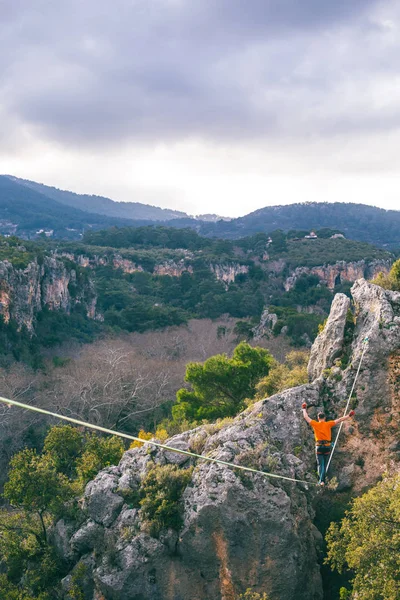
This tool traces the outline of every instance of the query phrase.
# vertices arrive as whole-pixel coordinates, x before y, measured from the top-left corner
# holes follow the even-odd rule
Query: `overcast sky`
[[[78,192],[105,195],[117,200],[142,202],[184,210],[192,214],[211,212],[236,217],[264,206],[302,201],[353,201],[400,209],[400,2],[383,0],[83,0],[0,0],[0,171]]]

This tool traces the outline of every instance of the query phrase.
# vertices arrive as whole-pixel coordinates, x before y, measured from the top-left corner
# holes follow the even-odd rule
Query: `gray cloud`
[[[400,122],[399,97],[390,106],[377,97],[383,82],[395,73],[400,42],[390,23],[400,24],[395,5],[374,0],[338,0],[331,2],[316,0],[140,0],[85,0],[34,0],[5,1],[0,6],[2,25],[0,32],[0,112],[23,127],[32,127],[37,135],[67,144],[114,144],[124,140],[149,141],[197,137],[219,140],[280,136],[329,135],[355,130],[359,133],[399,127]]]

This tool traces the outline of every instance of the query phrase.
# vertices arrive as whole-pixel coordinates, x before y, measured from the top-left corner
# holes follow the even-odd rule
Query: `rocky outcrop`
[[[321,385],[320,402],[329,413],[336,416],[342,414],[351,390],[365,345],[367,345],[360,371],[349,407],[356,409],[356,420],[351,428],[345,427],[342,434],[340,450],[336,453],[333,469],[339,480],[339,489],[350,488],[356,492],[375,482],[387,470],[398,469],[399,454],[397,444],[399,438],[400,390],[400,293],[385,290],[364,280],[357,280],[352,289],[354,323],[344,336],[348,305],[342,297],[338,299],[323,332],[314,343],[309,368],[311,379],[317,378]],[[324,366],[334,365],[325,372]],[[348,365],[343,370],[343,363]]]
[[[249,271],[249,265],[242,265],[238,263],[233,263],[231,264],[211,264],[210,267],[211,271],[213,272],[218,280],[223,282],[227,286],[235,281],[236,277],[241,274],[247,274]]]
[[[391,261],[387,260],[378,260],[366,261],[363,260],[355,262],[350,262],[340,261],[330,265],[325,265],[313,267],[299,267],[285,280],[284,285],[286,292],[293,288],[298,278],[302,275],[316,275],[322,283],[326,284],[329,289],[333,290],[335,286],[340,284],[345,281],[354,282],[361,278],[373,279],[380,272],[388,273],[391,266]]]
[[[46,307],[50,310],[62,310],[69,313],[76,304],[83,304],[89,317],[94,319],[96,315],[96,296],[93,283],[88,278],[84,282],[78,279],[76,270],[67,266],[64,262],[54,257],[46,256],[40,264],[36,261],[31,262],[25,269],[16,268],[8,261],[0,261],[0,312],[6,323],[12,319],[16,321],[19,326],[26,326],[29,331],[34,330],[34,322],[37,314]]]
[[[343,351],[344,339],[344,334],[347,316],[350,305],[350,300],[345,294],[336,294],[331,306],[330,314],[321,333],[316,339],[312,347],[308,369],[309,376],[312,381],[316,379],[322,375],[324,370],[333,366],[335,358],[338,358]]]
[[[309,483],[294,483],[260,474],[247,474],[230,468],[149,447],[136,448],[125,453],[119,465],[105,469],[87,486],[84,501],[86,521],[80,525],[58,524],[53,533],[60,552],[71,559],[71,573],[82,564],[86,564],[85,596],[86,600],[140,600],[234,600],[249,587],[255,592],[266,593],[275,600],[323,600],[318,558],[321,536],[314,526],[315,472],[312,435],[301,415],[301,403],[307,401],[311,417],[322,407],[332,418],[342,414],[368,336],[368,346],[352,400],[356,410],[356,420],[345,425],[331,465],[331,475],[338,478],[338,489],[359,491],[376,482],[385,471],[399,468],[400,352],[400,293],[390,292],[360,279],[352,288],[353,306],[345,295],[336,295],[325,329],[317,339],[312,350],[309,370],[311,382],[258,402],[231,422],[219,425],[206,425],[171,438],[168,445],[223,460],[302,480]],[[180,469],[194,468],[190,482],[183,494],[181,505],[183,524],[179,531],[164,528],[156,538],[151,536],[136,500],[141,480],[151,465],[177,464]],[[347,329],[349,307],[353,310],[352,328]],[[63,582],[66,592],[71,580],[71,574]]]
[[[185,272],[193,273],[193,267],[187,263],[183,258],[179,261],[175,261],[171,260],[155,265],[154,270],[154,274],[159,275],[167,275],[175,277],[179,277]]]
[[[252,329],[254,340],[262,339],[260,338],[264,337],[268,337],[271,333],[274,327],[278,320],[278,316],[274,313],[270,313],[268,307],[264,309],[264,310],[261,316],[260,321],[258,325]]]
[[[121,269],[123,272],[128,274],[136,272],[143,272],[144,270],[142,266],[137,264],[131,260],[124,258],[117,254],[112,257],[112,263],[113,267],[117,269]],[[101,265],[99,256],[97,259],[97,263]]]
[[[64,252],[60,255],[76,262],[82,267],[93,268],[99,265],[106,265],[111,264],[114,268],[119,269],[126,273],[142,272],[146,270],[142,265],[134,261],[119,254],[107,255],[102,256],[96,255],[90,257],[83,255],[73,255],[70,253]],[[195,258],[195,253],[185,250],[178,250],[183,258],[168,259],[154,265],[152,272],[156,275],[164,276],[179,277],[185,272],[193,274],[193,266],[190,261]],[[209,267],[217,279],[223,282],[227,288],[229,284],[234,282],[237,276],[241,274],[247,274],[249,271],[249,266],[235,263],[214,264],[210,264]]]
[[[312,494],[306,485],[270,479],[262,475],[249,476],[220,465],[199,462],[195,467],[191,483],[184,492],[182,504],[183,526],[179,532],[164,530],[156,540],[148,534],[141,517],[141,512],[124,500],[136,492],[140,481],[150,464],[180,463],[182,470],[194,463],[186,456],[155,449],[139,448],[126,452],[118,467],[112,467],[103,471],[86,487],[85,500],[88,519],[75,533],[62,528],[63,535],[68,531],[69,554],[74,553],[76,562],[89,552],[94,562],[92,576],[95,590],[107,600],[146,598],[154,600],[202,600],[206,598],[234,600],[249,587],[258,592],[268,591],[273,598],[289,600],[323,599],[317,560],[317,546],[320,536],[313,524]],[[305,395],[317,402],[319,389],[312,384],[287,391],[271,399],[259,402],[226,427],[201,428],[176,436],[167,442],[170,446],[189,449],[202,441],[202,454],[228,461],[258,465],[264,470],[271,470],[292,477],[314,481],[308,460],[301,460],[293,454],[293,449],[304,442],[305,425],[300,421],[298,408]],[[65,547],[65,541],[57,546]]]

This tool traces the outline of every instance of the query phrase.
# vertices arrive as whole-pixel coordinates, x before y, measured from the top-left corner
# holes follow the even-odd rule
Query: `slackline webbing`
[[[343,416],[346,416],[353,393],[360,371],[363,360],[368,344],[368,336],[363,341],[364,346],[356,374],[347,402],[344,412]],[[335,439],[331,454],[330,455],[326,469],[327,474],[338,440],[343,426],[343,421],[342,421]]]
[[[259,474],[272,478],[281,479],[298,483],[303,483],[309,485],[317,485],[317,483],[298,479],[263,471],[217,459],[201,455],[188,451],[171,447],[151,440],[143,440],[137,437],[109,429],[86,422],[62,415],[36,407],[2,397],[0,397],[0,402],[4,404],[15,406],[23,409],[35,412],[69,422],[81,426],[108,434],[118,436],[130,440],[139,442],[142,444],[147,444],[172,452],[183,454],[195,458],[227,466],[232,468]]]

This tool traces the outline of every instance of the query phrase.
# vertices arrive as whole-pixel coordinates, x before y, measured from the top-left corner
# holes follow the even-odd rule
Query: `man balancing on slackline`
[[[302,406],[304,418],[307,422],[313,428],[316,442],[316,456],[318,468],[319,481],[319,485],[324,486],[325,482],[326,471],[331,451],[331,441],[332,437],[331,432],[333,427],[350,418],[356,413],[353,410],[346,416],[339,418],[335,420],[327,421],[324,413],[320,412],[317,414],[318,421],[311,419],[307,412],[307,404],[303,402]]]

